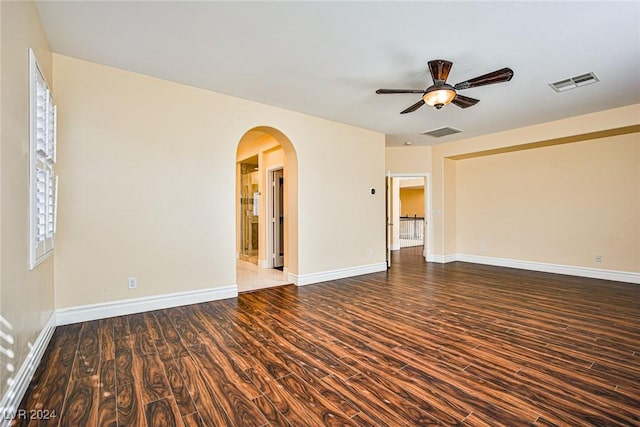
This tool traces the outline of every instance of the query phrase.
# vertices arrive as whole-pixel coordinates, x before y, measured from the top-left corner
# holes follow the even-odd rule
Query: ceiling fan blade
[[[428,62],[428,66],[434,83],[437,87],[445,84],[452,66],[452,62],[443,60],[433,60]]]
[[[467,108],[472,106],[478,103],[480,101],[477,99],[473,98],[464,96],[457,94],[455,98],[450,102],[461,108]]]
[[[421,99],[421,100],[404,110],[399,114],[404,114],[412,112],[416,110],[426,103],[425,102],[425,101]]]
[[[470,88],[509,81],[513,77],[514,73],[510,68],[505,68],[459,83],[454,86],[456,90],[458,90]]]
[[[393,94],[412,93],[424,93],[424,90],[410,89],[379,89],[375,91],[378,94]]]

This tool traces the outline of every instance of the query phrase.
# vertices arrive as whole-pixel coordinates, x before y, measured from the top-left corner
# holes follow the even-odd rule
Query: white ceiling
[[[466,138],[631,104],[640,103],[640,2],[394,2],[197,2],[175,1],[108,2],[40,1],[36,4],[52,50],[58,53],[355,125],[387,134],[387,145],[400,145],[409,139],[415,145],[426,145]],[[507,66],[516,73],[510,82],[465,90],[461,94],[482,100],[467,110],[450,105],[438,110],[427,106],[403,116],[398,113],[421,98],[419,94],[375,95],[376,88],[426,88],[432,84],[425,64],[432,59],[447,59],[454,63],[448,82],[452,84]],[[558,94],[547,83],[593,71],[601,82]],[[417,133],[446,125],[462,129],[462,133],[437,139]]]

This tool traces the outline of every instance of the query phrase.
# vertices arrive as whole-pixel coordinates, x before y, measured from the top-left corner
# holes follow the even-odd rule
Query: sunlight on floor
[[[292,283],[283,272],[275,269],[265,268],[267,269],[260,268],[256,265],[246,261],[241,260],[237,260],[237,274],[238,292],[244,292]]]

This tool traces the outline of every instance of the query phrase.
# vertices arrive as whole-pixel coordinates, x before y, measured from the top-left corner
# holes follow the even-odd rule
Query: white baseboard
[[[290,280],[297,285],[300,286],[322,282],[350,277],[384,271],[387,270],[386,262],[379,263],[333,270],[321,272],[304,274],[299,275],[291,273],[288,274]]]
[[[23,397],[43,356],[48,345],[55,330],[56,324],[56,314],[52,313],[47,323],[43,328],[31,347],[29,352],[6,391],[0,402],[0,427],[10,426],[13,416],[17,411]]]
[[[237,297],[238,295],[238,289],[237,285],[223,287],[176,293],[118,301],[60,309],[56,310],[56,319],[57,325],[62,325],[143,312],[211,301]]]
[[[457,261],[457,255],[455,254],[443,255],[431,254],[427,256],[427,262],[442,263],[447,263]]]
[[[565,265],[532,261],[492,257],[464,254],[451,254],[449,255],[432,255],[428,257],[428,262],[437,262],[444,263],[458,261],[488,265],[537,271],[591,278],[640,284],[640,272],[635,272],[601,269],[586,267]]]
[[[258,263],[259,268],[264,269],[272,268],[271,267],[269,260],[259,260]]]
[[[401,249],[401,245],[398,241],[398,243],[395,243],[391,244],[390,249],[390,250],[394,251],[399,250]]]

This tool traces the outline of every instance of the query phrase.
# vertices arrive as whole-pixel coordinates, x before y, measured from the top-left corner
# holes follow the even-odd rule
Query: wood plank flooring
[[[249,293],[227,300],[58,327],[20,407],[37,419],[14,419],[14,425],[42,426],[389,426],[467,425],[471,426],[570,425],[623,426],[640,425],[640,285],[629,284],[461,263],[443,265],[425,264],[415,250],[407,249],[397,255],[391,271],[298,288],[292,285]]]

